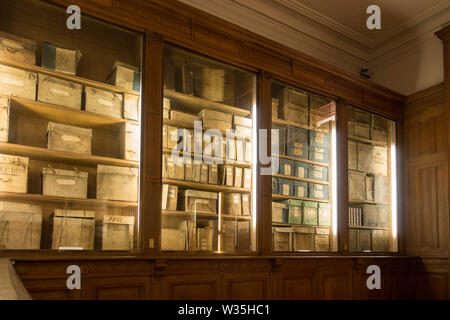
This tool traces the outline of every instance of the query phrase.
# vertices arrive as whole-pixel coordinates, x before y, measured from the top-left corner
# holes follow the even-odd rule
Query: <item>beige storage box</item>
[[[114,64],[113,71],[109,77],[107,81],[111,84],[115,86],[126,90],[135,91],[140,91],[140,75],[139,68],[132,66],[126,64],[122,62],[116,61]]]
[[[184,112],[174,110],[170,110],[170,119],[182,122],[193,126],[195,121],[199,121],[199,119],[197,115],[192,114]]]
[[[0,142],[8,142],[9,136],[9,125],[10,105],[10,101],[9,99],[0,97]]]
[[[72,82],[49,76],[39,73],[38,76],[38,101],[51,104],[67,107],[73,109],[81,110],[82,100],[82,85]]]
[[[224,214],[241,216],[242,214],[242,198],[240,193],[224,193],[223,196],[224,210]]]
[[[225,69],[220,69],[202,68],[202,79],[201,94],[202,98],[212,101],[221,102],[224,100],[225,80]]]
[[[249,193],[246,193],[242,194],[242,215],[245,216],[250,216],[251,214],[251,196]]]
[[[359,122],[355,121],[354,123],[354,127],[353,132],[354,130],[354,136],[361,137],[361,138],[370,139],[370,128],[371,128],[369,124]]]
[[[85,110],[91,112],[105,115],[118,118],[122,118],[123,102],[123,95],[116,93],[95,88],[91,87],[85,87]]]
[[[308,227],[294,227],[293,230],[293,250],[296,251],[302,251],[309,252],[314,251],[314,228]]]
[[[33,72],[30,72],[20,69],[3,65],[0,64],[0,94],[22,98],[31,100],[35,100],[36,96],[37,74]]]
[[[328,252],[330,251],[329,236],[327,235],[316,235],[315,238],[315,251],[318,252]]]
[[[286,204],[277,202],[272,202],[272,222],[281,223],[285,223],[287,222],[286,215],[288,208],[288,207]],[[285,217],[283,220],[283,212]]]
[[[0,201],[0,249],[12,249],[21,250],[40,249],[41,239],[42,210],[41,206],[12,202]]]
[[[102,250],[125,250],[129,251],[133,249],[134,220],[134,216],[125,216],[109,215],[105,215],[103,219],[102,236]]]
[[[37,43],[32,40],[23,38],[7,33],[0,31],[0,56],[4,58],[32,65],[36,65],[36,59]]]
[[[98,165],[97,170],[97,199],[121,201],[125,201],[138,202],[138,181],[139,173],[138,168]]]
[[[163,98],[163,118],[169,119],[168,118],[170,117],[171,101],[171,100],[167,98]]]
[[[377,175],[387,176],[388,170],[388,164],[387,160],[388,156],[388,151],[387,147],[382,147],[374,146],[373,149],[373,159],[374,165],[373,172],[376,176]]]
[[[373,146],[361,143],[358,143],[358,170],[361,171],[368,173],[372,173],[374,168],[373,153]]]
[[[199,251],[213,251],[213,241],[214,229],[210,227],[201,227],[203,228],[198,228],[196,229],[197,239],[197,248],[195,248]]]
[[[27,193],[28,172],[29,162],[29,158],[25,157],[14,156],[8,155],[0,154],[0,191],[2,192]]]
[[[140,126],[130,123],[124,123],[121,128],[121,133],[120,131],[121,137],[120,145],[121,155],[122,159],[136,161],[140,161]]]
[[[201,213],[217,213],[218,195],[217,193],[194,190],[188,190],[190,189],[184,191],[184,210],[188,212]]]
[[[375,252],[389,252],[389,246],[390,248],[389,239],[389,231],[387,230],[372,230],[372,251]]]
[[[233,115],[217,111],[205,109],[204,109],[199,113],[199,117],[203,122],[203,127],[216,129],[221,130],[233,129],[232,128],[232,121]]]
[[[185,176],[185,168],[182,157],[174,157],[170,154],[163,154],[162,172],[163,178],[180,180],[184,180]],[[206,167],[206,181],[203,181],[203,183],[208,183],[208,165],[201,165],[202,167]]]
[[[291,251],[292,245],[291,247],[293,229],[290,227],[273,227],[273,251],[275,252],[286,251]]]
[[[162,210],[176,211],[177,209],[178,189],[178,187],[173,185],[163,184],[162,187]]]
[[[251,118],[247,118],[235,115],[234,116],[234,123],[235,127],[237,125],[243,126],[248,128],[252,128],[252,120]]]
[[[161,244],[161,251],[185,251],[187,248],[187,224],[185,220],[174,217],[164,217],[162,221]]]
[[[43,195],[50,196],[85,199],[87,198],[87,185],[88,173],[86,172],[66,170],[50,168],[44,168],[42,175],[42,191]]]
[[[46,42],[44,42],[42,50],[42,67],[53,70],[63,73],[72,75],[76,75],[77,71],[78,64],[82,56],[81,52],[77,49],[73,49],[65,48]]]
[[[92,129],[88,129],[79,127],[62,124],[51,122],[49,121],[47,129],[47,145],[48,149],[91,155]]]
[[[244,179],[243,188],[246,189],[251,189],[252,183],[252,170],[248,168],[245,168],[244,171],[244,176],[243,181]]]
[[[223,224],[223,234],[222,241],[223,251],[228,252],[232,252],[236,251],[237,241],[237,221],[224,221]]]
[[[290,89],[291,88],[284,88],[280,94],[280,105],[278,111],[278,117],[282,119],[298,123],[298,124],[309,125],[308,95],[306,93]]]
[[[95,211],[73,210],[69,210],[55,209],[52,218],[52,250],[94,250],[95,228]]]
[[[124,104],[123,117],[126,119],[139,121],[140,119],[140,101],[139,96],[131,94],[125,93],[124,94]]]

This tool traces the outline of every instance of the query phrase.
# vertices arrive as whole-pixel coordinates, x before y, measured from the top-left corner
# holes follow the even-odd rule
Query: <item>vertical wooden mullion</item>
[[[163,39],[158,34],[147,32],[146,43],[145,66],[143,79],[144,84],[143,97],[143,121],[142,152],[143,156],[142,169],[142,180],[141,214],[142,246],[145,255],[158,253],[160,246],[161,208],[161,179],[162,125],[162,99],[163,83],[162,79],[163,45]]]
[[[339,252],[348,252],[349,248],[348,207],[349,203],[348,198],[348,127],[347,123],[348,119],[348,106],[345,100],[339,100],[337,103],[337,107],[336,114],[337,112],[336,127],[337,167],[333,169],[337,170],[337,196],[337,202],[338,206],[337,211],[338,217],[338,244]]]

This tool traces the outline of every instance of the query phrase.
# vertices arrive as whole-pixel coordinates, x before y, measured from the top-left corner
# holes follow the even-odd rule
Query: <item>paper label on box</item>
[[[304,178],[305,177],[304,168],[305,167],[297,167],[297,176],[301,178]]]
[[[287,164],[285,164],[284,167],[284,173],[285,175],[289,175],[290,177],[291,173],[291,165]]]
[[[204,199],[196,199],[195,201],[196,203],[205,204],[209,204],[209,201]]]
[[[82,140],[79,137],[67,135],[62,135],[61,138],[63,141],[70,142],[79,142]]]
[[[236,205],[237,204],[241,201],[239,201],[239,196],[235,195],[234,197],[233,195],[233,201]]]
[[[323,174],[322,171],[319,171],[315,170],[314,173],[314,177],[317,178],[321,178],[319,179],[323,178]]]
[[[241,170],[236,170],[236,175],[237,177],[241,176]]]
[[[67,92],[59,89],[53,88],[50,89],[50,90],[53,94],[66,97],[68,97],[71,95]]]
[[[324,144],[324,135],[325,134],[321,133],[316,132],[315,143],[318,144]]]
[[[57,179],[56,182],[58,185],[75,185],[75,181],[74,180],[66,179]]]
[[[318,198],[323,198],[323,191],[319,191],[317,189],[315,192],[315,197]]]
[[[295,155],[302,156],[303,154],[303,149],[298,148],[294,148],[293,152]]]
[[[299,197],[305,196],[304,195],[304,187],[300,186],[298,186],[297,189],[297,193]]]
[[[24,83],[21,81],[9,78],[3,78],[2,81],[7,84],[16,86],[20,87],[24,86]]]
[[[324,158],[324,156],[322,152],[320,152],[316,151],[314,154],[315,159],[319,160],[323,160]]]
[[[283,187],[283,195],[289,195],[290,193],[290,186],[286,184],[284,184]]]

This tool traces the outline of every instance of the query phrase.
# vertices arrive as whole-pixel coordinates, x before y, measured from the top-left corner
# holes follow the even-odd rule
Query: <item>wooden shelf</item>
[[[388,203],[384,203],[372,201],[366,200],[351,200],[350,199],[349,204],[366,204],[383,205],[389,205]]]
[[[59,163],[65,163],[79,165],[95,165],[99,164],[110,165],[125,167],[139,167],[139,163],[137,161],[133,161],[90,155],[80,154],[54,150],[43,148],[0,142],[0,152],[13,155],[28,157],[32,159],[48,161],[56,161]]]
[[[183,128],[185,129],[192,130],[194,129],[194,125],[182,121],[164,118],[163,123],[167,125],[179,128]],[[209,129],[219,130],[222,134],[224,139],[224,141],[227,135],[227,130],[223,130],[214,128],[206,127],[202,126],[202,132],[204,132],[208,130]],[[243,139],[250,138],[252,137],[250,137],[236,133],[232,134],[237,138]],[[229,129],[230,131],[233,129]]]
[[[331,228],[331,226],[326,226],[312,225],[298,224],[282,223],[276,222],[272,222],[272,225],[275,226],[295,227],[305,227],[322,228]]]
[[[276,194],[272,194],[272,200],[287,200],[291,199],[296,200],[300,200],[307,201],[325,203],[330,203],[330,200],[322,200],[307,198],[298,197],[292,196],[288,196]]]
[[[41,67],[27,64],[7,59],[0,57],[0,63],[9,66],[13,67],[18,68],[32,72],[40,73],[59,78],[80,84],[85,86],[89,86],[94,87],[101,89],[118,93],[126,93],[136,95],[140,95],[140,91],[134,91],[121,88],[105,83],[87,79],[72,75],[70,75],[59,72]]]
[[[163,216],[172,216],[177,217],[192,218],[197,215],[197,218],[204,218],[219,219],[219,214],[202,213],[198,213],[183,211],[175,211],[163,210],[162,212]],[[251,216],[238,216],[227,214],[221,214],[220,217],[221,219],[230,220],[251,220]]]
[[[137,202],[114,201],[95,199],[77,199],[61,197],[49,196],[38,194],[28,194],[5,192],[0,192],[0,199],[5,200],[30,201],[46,202],[63,203],[68,203],[78,205],[86,205],[103,206],[125,208],[138,206]]]
[[[273,157],[278,157],[284,159],[296,161],[302,162],[318,166],[328,167],[329,165],[330,164],[318,162],[310,160],[302,159],[295,157],[284,155],[280,155],[274,154]]]
[[[234,161],[230,162],[225,159],[201,155],[203,160],[207,159],[211,161],[214,161],[214,163],[221,164],[231,165],[239,167],[249,168],[253,165],[252,164],[247,162],[242,162]],[[194,153],[189,153],[181,151],[179,151],[181,157],[182,156],[186,154],[190,154],[191,158],[192,159],[193,159]],[[162,152],[168,154],[172,153],[172,149],[164,148]]]
[[[170,184],[179,186],[187,188],[197,189],[206,191],[217,192],[236,192],[249,193],[253,190],[249,189],[248,189],[226,186],[200,183],[180,180],[170,179],[162,179],[162,182],[166,184]]]
[[[357,229],[374,230],[389,230],[389,228],[383,227],[378,227],[362,226],[349,226],[349,229]]]
[[[278,174],[274,174],[273,177],[288,179],[297,181],[301,181],[311,183],[319,184],[328,186],[330,183],[326,181],[322,181],[305,178],[299,178],[294,176],[290,176]]]
[[[247,110],[216,102],[210,101],[206,99],[189,95],[172,90],[164,89],[164,96],[169,99],[174,100],[178,108],[178,104],[179,104],[187,108],[184,110],[194,113],[199,113],[202,109],[206,109],[223,112],[229,114],[241,116],[248,116],[252,113]]]
[[[283,126],[288,126],[300,128],[308,130],[318,131],[316,132],[330,133],[323,130],[319,129],[321,128],[313,127],[309,126],[286,120],[276,118],[272,118],[272,124]]]
[[[355,136],[353,136],[349,135],[348,138],[349,140],[353,140],[353,141],[365,143],[370,144],[376,146],[388,147],[388,143],[379,142],[372,140],[359,137]]]
[[[130,120],[123,119],[81,110],[69,108],[41,102],[10,96],[0,95],[0,97],[10,98],[11,102],[11,108],[16,111],[38,117],[50,121],[89,128],[100,128],[115,125],[117,126],[126,122],[139,125],[139,122]]]

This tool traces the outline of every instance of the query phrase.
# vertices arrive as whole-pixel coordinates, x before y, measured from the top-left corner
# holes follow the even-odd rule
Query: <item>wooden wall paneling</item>
[[[89,300],[145,300],[150,298],[150,277],[137,277],[133,276],[129,277],[100,277],[88,278],[86,282],[88,292],[87,296]]]
[[[272,216],[271,214],[272,202],[271,175],[261,175],[260,173],[262,165],[258,159],[257,162],[256,170],[259,196],[257,203],[259,213],[258,218],[260,246],[260,252],[265,255],[272,253]],[[271,106],[272,102],[271,90],[272,78],[272,74],[265,72],[260,72],[258,79],[259,80],[258,93],[258,129],[267,129],[267,151],[271,153],[271,128],[272,110]],[[258,156],[259,154],[259,146],[258,148]]]
[[[431,258],[429,259],[425,258],[415,265],[415,275],[413,285],[414,298],[424,300],[432,300],[447,299],[448,287],[448,259],[435,259]]]
[[[353,289],[352,276],[353,262],[350,260],[331,260],[321,261],[318,262],[319,268],[318,272],[319,288],[319,299],[330,300],[348,300],[353,298]]]

